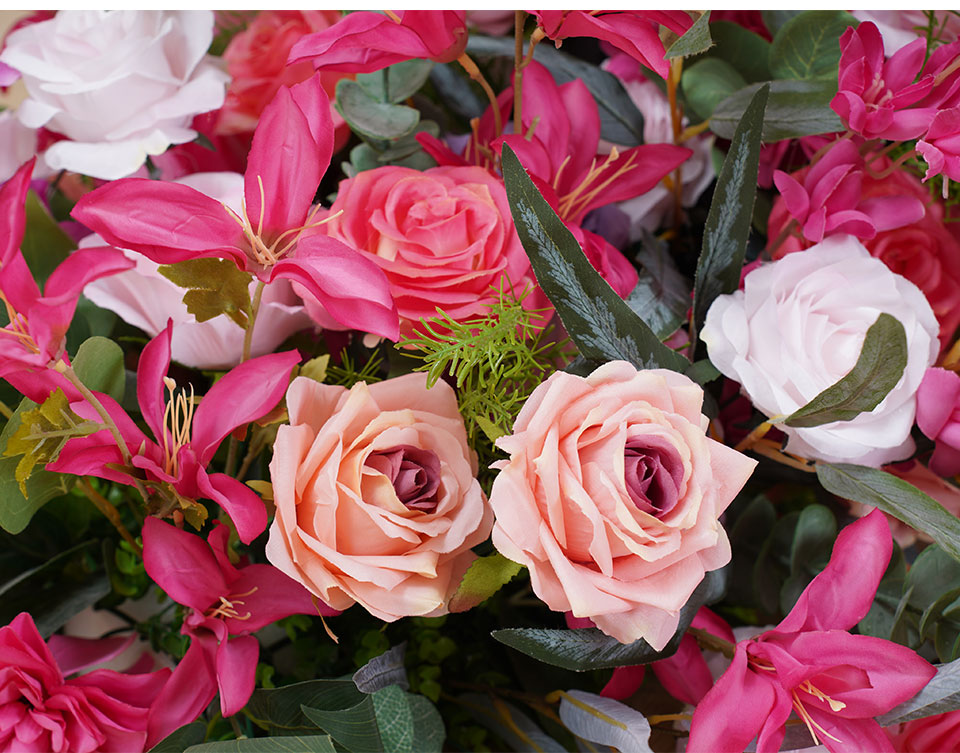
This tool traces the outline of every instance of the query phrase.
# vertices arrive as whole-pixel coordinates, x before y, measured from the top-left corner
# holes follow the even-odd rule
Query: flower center
[[[29,322],[26,316],[17,312],[1,290],[0,292],[0,301],[4,304],[9,321],[8,325],[0,330],[0,333],[12,336],[19,340],[22,345],[29,350],[35,353],[39,353],[40,351],[35,341],[29,332]]]
[[[438,503],[438,493],[440,482],[440,462],[435,452],[405,445],[371,453],[365,462],[366,466],[381,473],[389,479],[393,485],[398,499],[407,509],[430,513],[434,512]]]
[[[558,214],[564,219],[574,217],[598,195],[637,166],[635,162],[636,152],[631,153],[625,162],[614,170],[609,170],[621,156],[614,146],[605,160],[598,166],[596,158],[592,161],[590,169],[575,187],[560,197]],[[553,184],[554,189],[559,191],[560,177],[571,158],[569,154],[561,164],[554,177]]]
[[[175,381],[169,377],[164,377],[164,383],[168,390],[170,395],[166,403],[163,418],[162,437],[165,461],[164,468],[166,473],[176,476],[179,472],[178,459],[178,453],[180,448],[189,443],[192,421],[195,405],[193,388],[190,384],[189,397],[185,389],[178,389]]]
[[[819,723],[814,720],[806,709],[798,691],[802,692],[817,699],[829,705],[831,711],[835,713],[847,708],[845,703],[832,698],[818,688],[810,680],[806,680],[791,691],[792,705],[798,716],[807,727],[816,745],[821,745],[819,735],[828,738],[838,743],[842,741],[825,730]],[[757,669],[772,672],[776,672],[775,666],[765,661],[750,657],[749,662]]]
[[[210,618],[230,618],[238,620],[249,620],[252,614],[248,611],[241,616],[236,606],[246,604],[241,597],[249,596],[259,589],[255,586],[249,591],[227,597],[221,596],[219,598],[220,603],[203,614]]]

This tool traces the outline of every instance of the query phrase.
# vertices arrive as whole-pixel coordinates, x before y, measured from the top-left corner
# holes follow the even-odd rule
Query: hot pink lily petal
[[[17,312],[24,313],[28,312],[41,297],[39,289],[19,249],[15,249],[11,255],[5,259],[0,267],[0,289]]]
[[[196,453],[200,466],[204,467],[209,463],[221,441],[232,431],[268,413],[283,397],[293,368],[300,360],[300,354],[294,350],[254,358],[235,367],[213,385],[203,398],[194,415],[191,444]]]
[[[821,743],[832,753],[863,753],[867,750],[871,753],[894,753],[894,747],[888,736],[877,722],[871,719],[846,720],[812,707],[806,707],[813,721],[827,733],[819,736]]]
[[[359,329],[396,341],[399,337],[399,318],[386,276],[375,263],[339,241],[322,235],[314,235],[299,240],[296,258],[282,260],[274,266],[271,279],[283,277],[299,283],[320,302],[334,319],[347,327]]]
[[[333,146],[333,129],[328,98],[322,87],[319,73],[292,88],[281,87],[262,113],[254,135],[245,176],[245,200],[248,218],[253,228],[270,243],[286,231],[303,225],[321,179],[329,164]]]
[[[241,227],[220,202],[186,185],[145,179],[125,179],[111,182],[81,197],[70,215],[114,246],[138,251],[157,263],[169,264],[200,257],[221,257],[234,260],[239,268],[246,269],[247,257],[243,249],[246,243]]]
[[[221,641],[216,654],[216,667],[221,709],[224,718],[239,712],[249,699],[255,687],[255,678],[257,662],[259,655],[259,643],[254,636],[241,636]]]
[[[124,271],[133,267],[136,263],[125,256],[119,251],[111,247],[103,246],[82,249],[74,252],[58,265],[45,284],[43,299],[49,305],[63,305],[70,302],[71,313],[82,290],[87,284],[97,279]]]
[[[828,565],[806,588],[789,614],[775,630],[780,633],[814,630],[849,629],[859,622],[870,609],[878,586],[889,561],[892,550],[892,539],[887,521],[879,509],[874,511],[843,529],[838,536]]]
[[[128,648],[136,638],[135,634],[98,639],[94,639],[54,634],[48,639],[47,644],[63,674],[67,676],[96,664],[108,661],[116,657]]]
[[[144,419],[154,435],[158,443],[164,444],[164,415],[165,407],[164,392],[165,388],[164,381],[171,359],[172,320],[168,320],[167,327],[149,342],[143,349],[138,363],[137,374],[137,400]]]
[[[335,616],[341,613],[316,599],[302,585],[271,565],[249,565],[241,570],[238,578],[230,586],[231,594],[248,594],[242,597],[244,604],[237,610],[242,614],[249,611],[250,617],[243,620],[227,617],[223,619],[231,633],[253,632],[273,622],[293,614],[320,614],[324,616]]]
[[[151,747],[178,728],[196,719],[211,702],[217,691],[216,674],[212,659],[198,639],[194,636],[190,646],[151,708],[148,724],[147,747]]]
[[[20,247],[25,229],[25,217],[24,204],[36,158],[34,157],[19,168],[14,175],[0,186],[0,264],[5,264],[8,258]]]
[[[207,474],[201,471],[196,477],[198,488],[201,495],[218,503],[227,513],[235,525],[241,542],[248,544],[265,530],[267,523],[267,515],[263,501],[250,487],[225,474]]]
[[[202,612],[218,601],[220,596],[227,593],[228,586],[208,544],[200,537],[178,529],[153,517],[147,517],[143,527],[143,559],[147,574],[174,600]]]

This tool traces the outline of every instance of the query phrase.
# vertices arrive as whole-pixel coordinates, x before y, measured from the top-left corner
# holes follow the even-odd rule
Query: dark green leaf
[[[788,80],[769,81],[770,93],[763,124],[762,141],[769,142],[844,130],[839,118],[830,107],[830,102],[837,91],[837,81],[823,80],[797,81]],[[717,105],[710,120],[710,129],[721,138],[731,138],[746,108],[757,91],[766,84],[754,83],[740,90]]]
[[[700,121],[710,118],[716,106],[722,101],[747,85],[747,81],[743,77],[732,65],[721,59],[710,56],[697,61],[683,70],[681,81],[686,102]]]
[[[508,746],[510,750],[519,753],[529,753],[534,750],[543,753],[568,753],[567,748],[549,736],[528,716],[519,708],[508,702],[485,695],[469,693],[457,697],[456,701],[470,713],[476,721],[491,731]]]
[[[840,53],[839,38],[849,26],[856,26],[859,22],[849,13],[839,10],[807,10],[785,22],[774,37],[770,52],[770,65],[773,75],[779,79],[807,80],[812,79],[829,79],[836,81]]]
[[[650,328],[662,340],[666,339],[681,326],[689,309],[691,286],[689,282],[677,269],[667,245],[645,231],[635,259],[641,265],[637,284],[625,300],[627,304]]]
[[[381,689],[371,696],[375,712],[377,726],[379,730],[384,749],[392,753],[411,753],[414,749],[414,722],[409,700],[412,696],[396,684]]]
[[[801,594],[817,574],[823,570],[829,561],[837,532],[836,521],[832,512],[825,506],[813,503],[802,510],[798,519],[792,543],[790,567],[791,573],[780,592],[780,606],[783,613],[789,613]]]
[[[273,734],[315,730],[316,726],[302,713],[301,706],[327,710],[340,710],[354,706],[367,697],[358,690],[352,680],[314,680],[272,689],[259,689],[254,692],[245,709],[253,720],[265,727]]]
[[[601,121],[601,138],[616,144],[631,147],[643,143],[643,117],[617,77],[591,64],[573,57],[556,49],[553,45],[539,44],[535,49],[534,58],[548,69],[558,85],[578,79],[585,84],[597,103]],[[479,56],[506,56],[513,58],[515,52],[513,38],[494,38],[471,34],[467,48],[469,54]]]
[[[708,57],[721,59],[732,66],[749,83],[766,81],[772,78],[769,67],[770,43],[759,35],[735,23],[727,21],[711,22],[711,34],[715,43]]]
[[[397,139],[413,131],[419,120],[419,111],[403,105],[386,104],[371,98],[361,85],[349,79],[341,79],[336,88],[336,108],[353,131],[365,137],[377,140],[388,140]]]
[[[293,736],[241,739],[205,743],[187,748],[185,753],[338,753],[329,735],[314,735],[312,736]]]
[[[763,10],[761,12],[764,23],[772,36],[774,36],[779,32],[780,28],[793,18],[803,12],[799,10]]]
[[[150,749],[148,753],[181,753],[192,746],[196,746],[204,742],[206,735],[206,723],[196,721],[181,727],[170,734]]]
[[[0,624],[8,624],[21,612],[28,611],[32,616],[41,635],[46,638],[66,623],[71,617],[90,606],[110,592],[109,580],[103,571],[79,580],[76,568],[69,567],[76,557],[85,551],[95,547],[96,541],[87,541],[63,552],[45,563],[22,573],[17,577],[0,586]]]
[[[692,364],[684,373],[690,378],[702,386],[705,385],[721,376],[721,372],[707,359],[702,359]]]
[[[352,678],[357,688],[363,693],[372,694],[383,688],[393,685],[398,685],[404,689],[409,687],[404,661],[406,641],[375,657],[354,673]]]
[[[912,485],[890,474],[874,468],[850,464],[817,464],[817,475],[820,482],[828,491],[840,497],[877,507],[929,536],[954,558],[960,560],[960,520],[946,510],[935,500]]]
[[[917,719],[960,709],[960,659],[937,667],[937,673],[918,694],[876,719],[882,726],[887,727]]]
[[[108,394],[118,402],[123,401],[126,377],[124,366],[123,351],[117,343],[104,337],[97,336],[87,340],[80,346],[72,363],[75,372],[80,379],[89,389]]]
[[[925,548],[917,557],[906,576],[904,588],[911,590],[910,605],[922,611],[948,591],[960,586],[960,563],[937,545],[932,545]]]
[[[478,95],[470,85],[470,80],[457,63],[451,64],[435,64],[430,73],[430,80],[437,93],[439,99],[455,113],[466,120],[482,116],[488,104],[487,100]],[[477,35],[471,35],[471,41]]]
[[[921,639],[926,639],[937,630],[941,629],[940,620],[948,619],[945,613],[955,605],[960,594],[960,587],[954,587],[937,598],[924,609],[919,622],[918,629]],[[941,660],[950,660],[942,657]]]
[[[718,178],[705,228],[702,250],[698,261],[694,289],[693,318],[698,331],[709,307],[717,296],[735,291],[738,287],[745,254],[756,191],[761,139],[760,133],[769,89],[760,86],[738,124]]]
[[[750,501],[736,519],[729,531],[729,537],[732,553],[730,569],[729,590],[727,598],[730,603],[747,606],[755,603],[753,584],[753,567],[759,556],[764,544],[769,537],[777,519],[776,509],[767,497],[760,495]]]
[[[500,588],[521,572],[523,566],[506,558],[497,551],[490,555],[477,558],[469,567],[456,591],[450,600],[448,607],[450,612],[463,612],[475,607],[497,592]]]
[[[491,633],[495,639],[542,662],[574,671],[580,671],[649,663],[672,655],[700,607],[718,600],[722,597],[726,584],[726,569],[708,572],[681,612],[677,632],[663,650],[657,652],[643,639],[625,645],[595,628],[563,630],[532,628],[516,628],[496,630]]]
[[[349,708],[336,710],[324,710],[312,708],[305,705],[301,709],[304,715],[320,729],[328,734],[338,743],[353,753],[383,753],[384,749],[377,723],[374,702],[371,696],[365,696],[358,704]]]
[[[383,103],[396,103],[404,101],[415,94],[421,88],[428,78],[434,63],[425,59],[412,59],[395,64],[376,72],[356,75],[356,80],[371,98]]]
[[[709,23],[710,11],[708,10],[701,15],[687,31],[665,51],[664,58],[669,59],[680,57],[687,57],[699,54],[713,46]]]
[[[27,195],[25,206],[26,222],[23,240],[20,247],[24,258],[35,280],[42,286],[56,268],[76,247],[72,239],[62,230],[57,222],[52,218],[35,192],[31,189]]]
[[[75,352],[83,342],[95,336],[110,337],[114,327],[119,318],[114,312],[98,306],[88,299],[81,295],[78,301],[74,316],[66,335],[66,345],[68,352]]]
[[[507,194],[516,227],[540,286],[554,305],[568,333],[584,357],[602,362],[621,359],[631,362],[638,368],[667,368],[682,372],[689,364],[688,360],[663,345],[654,333],[619,297],[588,261],[573,235],[542,196],[510,147],[505,144],[502,151],[502,165]]]
[[[777,520],[762,547],[752,570],[752,578],[755,600],[767,613],[776,613],[780,606],[780,596],[785,583],[790,576],[790,559],[789,554],[800,512],[790,512]]]
[[[408,694],[407,699],[410,706],[414,728],[413,750],[419,753],[441,753],[446,735],[444,724],[442,718],[433,703],[423,695]]]

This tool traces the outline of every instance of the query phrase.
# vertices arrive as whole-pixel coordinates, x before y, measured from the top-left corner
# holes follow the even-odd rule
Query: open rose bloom
[[[926,752],[960,750],[960,19],[954,11],[267,9],[0,12],[0,753],[274,750],[423,752],[609,750],[625,753]]]

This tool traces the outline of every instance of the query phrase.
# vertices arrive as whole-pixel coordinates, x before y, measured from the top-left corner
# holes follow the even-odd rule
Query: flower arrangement
[[[0,86],[11,88],[0,132],[0,751],[573,751],[958,751],[960,746],[960,15],[954,11],[121,11],[20,13],[0,46]]]

